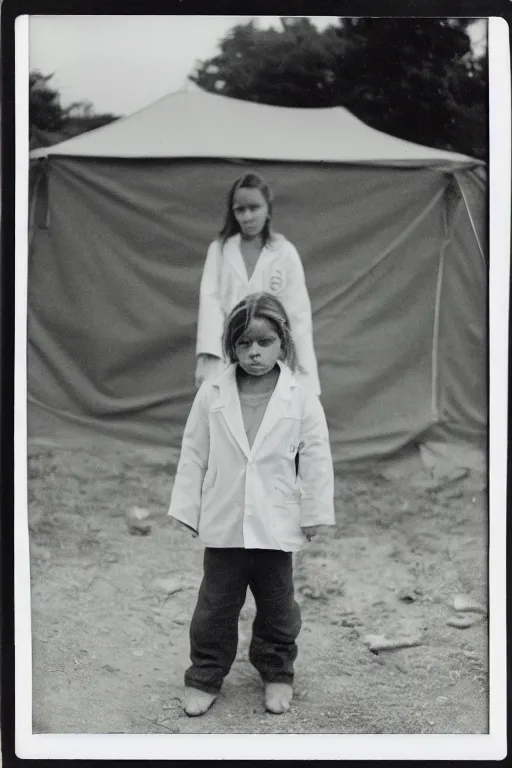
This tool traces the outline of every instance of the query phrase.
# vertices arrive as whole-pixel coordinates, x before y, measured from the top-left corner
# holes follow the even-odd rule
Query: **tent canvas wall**
[[[243,172],[252,168],[264,174],[276,192],[274,227],[295,243],[303,260],[313,308],[315,344],[335,463],[391,455],[405,445],[429,440],[484,446],[487,426],[486,367],[486,187],[481,178],[482,164],[471,158],[405,142],[369,128],[342,108],[301,110],[265,106],[195,91],[172,94],[136,114],[68,141],[32,152],[32,195],[29,264],[28,376],[30,436],[50,435],[63,424],[151,444],[178,447],[194,390],[194,353],[199,284],[207,245],[216,235],[224,215],[227,188]]]

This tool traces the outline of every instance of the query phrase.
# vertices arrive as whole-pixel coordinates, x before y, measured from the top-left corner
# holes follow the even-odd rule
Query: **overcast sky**
[[[183,86],[196,61],[209,58],[215,54],[219,40],[236,24],[249,21],[250,16],[70,16],[49,16],[30,16],[29,66],[46,74],[56,73],[50,84],[60,91],[63,107],[74,101],[88,100],[93,103],[96,112],[110,112],[116,114],[128,114]],[[258,25],[280,27],[279,16],[262,16],[256,17]],[[485,39],[485,22],[479,22],[471,33],[476,46],[480,39]],[[337,17],[309,17],[321,28],[336,21]]]

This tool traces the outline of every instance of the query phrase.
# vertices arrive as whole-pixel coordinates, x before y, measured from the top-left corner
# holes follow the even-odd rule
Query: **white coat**
[[[236,380],[236,364],[229,366],[217,379],[202,384],[196,396],[187,421],[168,514],[196,531],[204,546],[274,549],[293,551],[300,549],[306,540],[301,528],[305,526],[334,524],[333,470],[328,431],[324,413],[318,397],[298,384],[287,365],[279,363],[281,371],[254,442],[250,448],[244,428]],[[295,457],[299,450],[299,476],[296,475]]]
[[[292,335],[296,347],[298,363],[305,373],[298,378],[315,393],[320,395],[320,387],[316,357],[314,352],[311,305],[305,279],[303,265],[295,247],[283,235],[275,235],[273,241],[263,248],[250,279],[240,249],[241,235],[237,234],[228,239],[222,249],[219,240],[214,241],[209,247],[200,286],[199,309],[196,354],[210,354],[223,359],[222,341],[225,319],[237,303],[250,293],[265,291],[271,293],[280,299],[289,316]]]

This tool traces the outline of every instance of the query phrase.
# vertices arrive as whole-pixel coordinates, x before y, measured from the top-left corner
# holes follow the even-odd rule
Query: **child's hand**
[[[208,367],[214,362],[220,360],[217,356],[205,353],[198,354],[195,375],[195,380],[196,388],[198,389],[207,377],[208,373]]]
[[[313,538],[318,535],[322,535],[328,533],[328,527],[324,525],[315,525],[313,526],[303,526],[302,529],[303,532],[309,541]]]

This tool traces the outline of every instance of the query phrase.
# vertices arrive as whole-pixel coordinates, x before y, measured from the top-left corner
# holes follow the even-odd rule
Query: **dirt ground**
[[[297,595],[303,619],[296,670],[295,695],[291,711],[278,717],[264,712],[261,682],[246,658],[254,606],[250,597],[241,615],[239,655],[217,701],[203,718],[187,718],[181,707],[183,673],[188,663],[188,626],[201,576],[202,545],[185,532],[175,530],[166,515],[177,456],[105,442],[72,441],[59,445],[29,443],[29,517],[31,556],[33,664],[33,727],[35,733],[196,733],[480,734],[488,732],[487,620],[485,614],[455,612],[453,598],[462,594],[487,606],[487,507],[483,479],[472,474],[436,483],[426,472],[404,480],[384,476],[382,465],[339,472],[336,481],[337,525],[328,541],[315,542],[297,556],[295,566]],[[135,505],[151,512],[151,532],[146,536],[129,534],[124,513]],[[419,643],[410,647],[371,651],[371,635],[383,636],[393,643]],[[465,629],[446,623],[457,616],[469,618]]]

